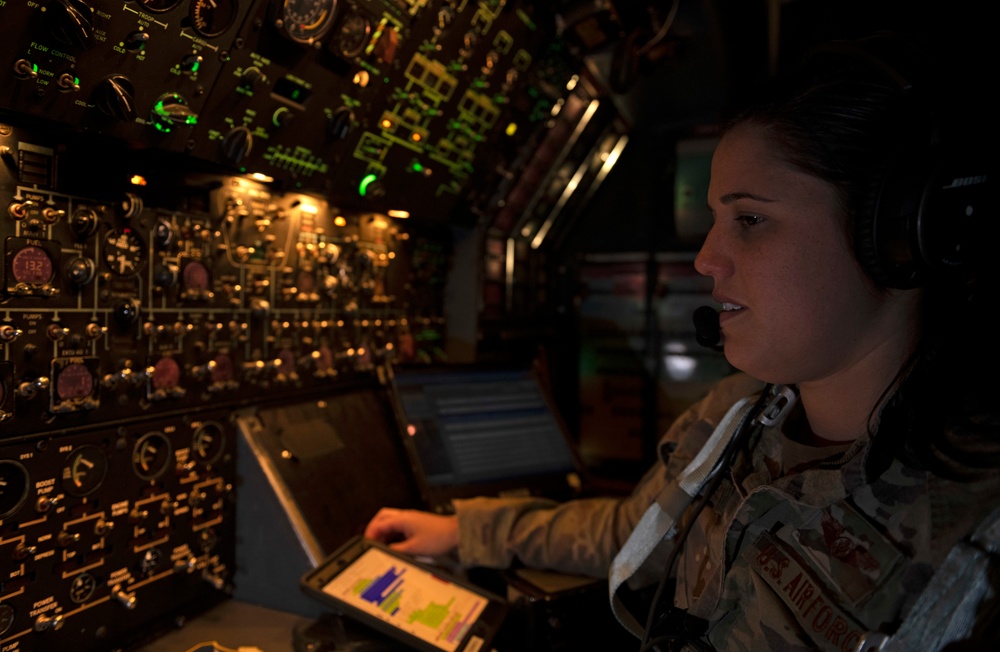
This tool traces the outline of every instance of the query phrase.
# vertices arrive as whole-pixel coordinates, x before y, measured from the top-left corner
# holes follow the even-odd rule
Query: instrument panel
[[[542,3],[456,0],[133,0],[52,0],[40,3],[0,4],[0,42],[6,43],[8,73],[0,76],[0,109],[41,117],[128,142],[134,147],[177,152],[235,173],[261,173],[294,189],[333,194],[360,210],[402,211],[439,221],[468,211],[462,202],[476,174],[513,163],[504,153],[512,142],[522,144],[546,122],[564,94],[569,53],[552,45],[553,17]]]
[[[0,0],[0,560],[0,649],[24,652],[65,649],[93,652],[131,649],[233,594],[236,578],[237,412],[376,388],[388,365],[424,365],[445,359],[445,286],[452,255],[452,225],[468,227],[493,210],[496,184],[508,183],[525,164],[523,146],[540,142],[569,93],[580,63],[557,41],[551,6],[517,0]]]

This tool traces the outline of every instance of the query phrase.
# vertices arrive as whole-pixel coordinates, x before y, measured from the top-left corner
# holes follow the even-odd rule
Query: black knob
[[[67,264],[66,271],[66,277],[72,284],[79,287],[87,284],[95,277],[95,264],[90,258],[76,257]]]
[[[347,107],[341,107],[331,114],[328,127],[330,135],[337,140],[342,140],[346,139],[352,129],[355,118],[353,111]]]
[[[98,225],[98,217],[95,211],[89,208],[82,208],[75,211],[72,215],[69,222],[71,228],[76,235],[81,239],[89,236],[96,232]]]
[[[124,41],[125,48],[132,51],[143,50],[146,44],[150,39],[150,34],[145,31],[133,31],[127,35]]]
[[[117,119],[130,122],[136,119],[136,111],[134,97],[135,93],[134,86],[128,78],[122,75],[113,75],[99,81],[95,89],[95,103],[102,112]]]
[[[69,45],[82,49],[89,49],[95,45],[93,20],[94,16],[94,9],[81,0],[55,0],[47,5],[45,15],[48,27],[54,38]]]
[[[182,58],[179,64],[179,67],[182,72],[189,73],[196,73],[203,61],[203,57],[198,54],[188,54]]]
[[[155,269],[153,279],[154,284],[159,287],[165,288],[173,286],[177,280],[176,270],[169,265],[165,264],[160,264]]]
[[[114,306],[113,315],[116,323],[123,328],[129,327],[135,323],[139,316],[139,309],[133,300],[125,300]]]
[[[187,103],[184,97],[176,93],[167,93],[159,98],[155,104],[151,113],[151,122],[159,131],[170,132],[174,126],[187,125],[193,125],[197,123],[197,115]]]
[[[260,69],[255,66],[249,66],[242,73],[241,78],[244,85],[250,88],[255,88],[263,86],[267,83],[267,77]]]
[[[245,126],[241,126],[233,129],[223,138],[222,145],[222,153],[226,160],[234,164],[239,164],[250,152],[252,148],[253,137],[249,129]]]

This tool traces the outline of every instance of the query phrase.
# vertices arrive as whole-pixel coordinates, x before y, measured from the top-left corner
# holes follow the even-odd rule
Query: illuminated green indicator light
[[[190,71],[193,73],[197,73],[200,67],[200,61],[197,61],[190,66]]]
[[[418,162],[414,162],[411,169],[415,172],[419,173],[423,171],[424,169],[422,165]]]
[[[377,180],[377,176],[374,174],[368,174],[364,176],[359,185],[358,191],[360,196],[364,197],[367,193],[368,188],[373,182]]]

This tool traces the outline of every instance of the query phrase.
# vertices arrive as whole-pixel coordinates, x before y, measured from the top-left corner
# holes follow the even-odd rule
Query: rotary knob
[[[134,86],[128,78],[122,75],[112,75],[98,82],[95,91],[95,105],[104,113],[119,120],[131,122],[137,117],[134,98],[135,92]]]
[[[251,152],[253,141],[253,136],[249,129],[245,126],[241,126],[230,130],[223,139],[222,144],[222,153],[226,160],[234,164],[239,164]]]
[[[122,328],[126,328],[134,324],[137,320],[139,316],[139,307],[133,300],[125,300],[114,307],[113,314],[115,320]]]
[[[95,233],[98,227],[99,221],[97,213],[92,208],[79,208],[73,212],[70,218],[69,223],[71,229],[78,238],[83,239]]]
[[[265,74],[257,66],[249,66],[242,72],[241,79],[244,86],[251,89],[260,88],[266,86],[268,80]]]
[[[53,37],[63,43],[82,49],[89,49],[95,45],[94,26],[94,9],[82,0],[55,0],[47,5],[45,15],[48,27]]]
[[[82,287],[89,283],[94,277],[96,273],[96,267],[93,260],[85,257],[76,257],[67,264],[65,272],[67,280],[76,287]]]
[[[188,104],[185,98],[176,93],[166,93],[157,100],[151,112],[151,123],[159,130],[163,132],[170,132],[175,126],[196,125],[198,117]]]
[[[355,118],[354,112],[349,108],[345,106],[337,109],[329,116],[328,130],[331,136],[337,140],[342,140],[346,139],[352,129]]]

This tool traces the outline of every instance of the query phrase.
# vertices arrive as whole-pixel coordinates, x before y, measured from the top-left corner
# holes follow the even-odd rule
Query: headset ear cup
[[[925,209],[929,188],[932,181],[933,155],[930,147],[918,148],[903,148],[886,167],[880,182],[863,201],[857,224],[856,254],[870,275],[879,285],[900,289],[910,289],[924,284],[936,265],[925,256],[924,245],[929,237],[927,232],[931,221]]]
[[[857,214],[855,218],[855,229],[854,238],[855,254],[859,262],[873,281],[880,286],[891,287],[893,280],[886,272],[880,260],[878,248],[875,238],[875,222],[877,218],[876,209],[878,202],[878,198],[881,194],[882,183],[872,185],[858,202]]]

